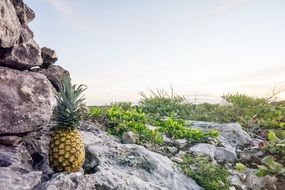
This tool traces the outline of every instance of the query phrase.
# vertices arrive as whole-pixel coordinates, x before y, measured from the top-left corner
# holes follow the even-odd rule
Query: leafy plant
[[[166,120],[158,121],[156,123],[157,126],[161,126],[159,130],[164,133],[168,136],[175,139],[179,139],[183,138],[195,140],[201,140],[202,138],[209,137],[217,137],[219,134],[217,130],[213,130],[208,133],[206,133],[196,129],[192,129],[188,127],[186,127],[185,121],[181,119],[174,119],[173,115],[172,117],[168,117]]]
[[[101,109],[97,107],[91,107],[89,113],[89,117],[96,117],[94,118],[102,116],[103,112],[102,109]]]
[[[279,139],[274,131],[269,131],[268,135],[268,139],[269,141],[264,148],[266,152],[267,157],[266,155],[262,160],[262,164],[264,165],[257,165],[258,168],[257,175],[261,176],[268,175],[280,175],[278,174],[285,176],[285,166],[284,168],[285,160],[285,139]]]
[[[270,156],[267,156],[262,159],[262,164],[264,165],[257,165],[258,169],[258,170],[256,174],[257,176],[261,176],[270,175],[279,174],[285,176],[285,169],[282,164],[279,163],[275,161],[274,160],[273,156],[269,155]]]
[[[266,148],[267,152],[267,154],[271,154],[272,155],[282,163],[285,164],[285,138],[283,139],[278,138],[275,132],[273,131],[269,131],[268,136],[268,138],[269,142]]]
[[[114,135],[121,137],[124,132],[131,131],[139,135],[139,138],[141,142],[151,142],[159,144],[163,143],[162,142],[162,136],[158,130],[151,130],[147,128],[145,124],[147,120],[146,116],[142,111],[141,109],[138,109],[134,107],[131,108],[126,110],[120,106],[114,105],[108,110],[108,112],[107,116],[108,116],[110,120],[114,125],[112,128],[109,128],[108,132]]]
[[[203,187],[207,190],[228,190],[231,185],[229,178],[229,173],[226,168],[223,167],[218,165],[213,164],[207,159],[209,158],[201,157],[192,157],[188,155],[184,157],[184,161],[182,165],[182,169],[185,174],[190,177],[194,179],[199,185]]]
[[[174,118],[174,116],[168,117],[165,119],[155,120],[152,124],[156,125],[158,129],[152,130],[148,128],[144,125],[149,122],[148,114],[146,114],[138,107],[132,107],[128,109],[125,109],[120,106],[114,105],[108,110],[107,116],[113,124],[113,127],[109,128],[109,132],[114,135],[121,137],[123,133],[127,131],[131,131],[139,135],[141,142],[149,142],[161,144],[162,142],[162,134],[166,134],[169,137],[176,139],[184,138],[194,140],[200,140],[206,137],[217,137],[219,131],[213,130],[208,133],[203,132],[199,130],[193,129],[187,127],[184,120]]]
[[[236,121],[240,122],[244,127],[248,127],[251,122],[253,121],[258,125],[263,128],[285,128],[285,109],[284,104],[279,104],[275,102],[270,102],[271,98],[258,98],[249,96],[242,94],[229,94],[222,96],[227,102],[229,102],[235,111],[235,115]]]
[[[236,163],[235,168],[240,172],[241,172],[245,171],[247,167],[243,164],[239,162],[240,163]]]

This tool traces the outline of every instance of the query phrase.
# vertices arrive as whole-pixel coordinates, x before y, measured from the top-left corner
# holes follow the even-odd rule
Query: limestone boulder
[[[3,66],[20,70],[24,70],[29,69],[36,66],[40,66],[42,63],[41,50],[38,44],[32,39],[31,39],[27,42],[15,45],[11,48],[7,50],[1,56],[1,52],[0,55],[0,65]]]
[[[53,88],[51,84],[46,77],[42,74],[26,71],[19,71],[3,67],[0,67],[0,89],[1,87],[0,96],[0,134],[5,134],[9,135],[23,133],[27,132],[32,131],[43,125],[49,121],[52,115],[52,110],[56,103],[54,96]]]
[[[56,51],[46,47],[43,47],[41,50],[42,60],[43,58],[43,65],[42,63],[41,68],[45,68],[46,69],[50,66],[54,64],[58,59],[56,52]]]
[[[190,152],[195,155],[200,156],[206,156],[218,162],[218,163],[227,162],[235,162],[237,159],[237,155],[234,149],[231,149],[223,147],[218,147],[214,145],[205,143],[199,143],[190,148],[189,151]]]
[[[25,147],[21,145],[17,147],[0,145],[0,187],[1,190],[28,190],[32,189],[41,182],[42,171],[34,171],[32,166],[33,162],[32,158]]]
[[[66,70],[61,67],[62,66],[55,65],[51,65],[49,68],[45,69],[43,69],[39,70],[39,73],[41,73],[45,75],[52,84],[55,89],[58,90],[59,90],[59,85],[58,87],[59,81],[63,78],[70,77],[70,73]]]
[[[20,43],[28,42],[28,41],[34,37],[34,35],[32,31],[28,26],[29,25],[23,24],[21,29],[20,36]]]
[[[27,24],[33,20],[35,18],[35,14],[33,10],[22,1],[24,0],[11,0],[12,4],[13,3],[16,13],[21,24]]]
[[[243,147],[247,145],[253,144],[253,140],[249,134],[244,130],[243,129],[239,123],[218,123],[199,121],[195,121],[193,122],[188,122],[192,124],[191,125],[190,127],[195,129],[199,129],[203,131],[207,132],[214,129],[219,131],[220,136],[219,134],[218,140],[223,143],[224,146],[230,146],[235,148],[239,147]]]
[[[9,48],[16,44],[19,40],[21,28],[21,24],[20,23],[13,5],[10,0],[1,0],[0,3],[0,49],[3,48]]]

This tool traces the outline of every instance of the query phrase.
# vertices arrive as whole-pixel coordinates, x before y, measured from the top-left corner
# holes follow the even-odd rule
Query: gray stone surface
[[[25,147],[21,145],[17,147],[8,146],[0,145],[0,190],[29,190],[33,189],[36,185],[40,183],[41,179],[42,173],[41,171],[32,171],[32,159]]]
[[[32,38],[28,41],[20,44],[15,45],[7,52],[4,55],[0,56],[0,65],[5,66],[10,68],[22,70],[29,69],[36,66],[40,66],[42,63],[41,51],[39,46]]]
[[[55,51],[56,50],[53,50],[49,48],[45,47],[44,46],[41,50],[42,60],[43,58],[43,65],[42,63],[41,68],[45,68],[46,69],[50,66],[54,64],[58,59],[57,55]]]
[[[138,143],[139,139],[138,135],[132,132],[133,131],[127,131],[129,132],[125,132],[122,136],[122,142],[125,144],[134,144]]]
[[[85,163],[84,166],[85,174],[78,173],[70,174],[63,174],[63,173],[55,175],[48,181],[40,185],[38,188],[50,190],[61,189],[63,190],[68,189],[72,190],[99,189],[138,190],[146,189],[147,190],[196,190],[203,189],[196,184],[195,181],[181,173],[177,166],[168,158],[157,153],[152,152],[141,146],[132,144],[120,144],[117,139],[99,130],[96,126],[90,127],[90,123],[87,128],[91,131],[81,131],[86,147],[86,159],[95,161],[91,165],[90,162]],[[89,163],[88,166],[85,164]]]
[[[21,26],[12,3],[11,2],[10,0],[1,0],[0,3],[0,48],[7,48],[11,47],[17,43],[19,41]],[[0,53],[1,55],[1,50]]]
[[[24,3],[23,0],[11,0],[11,1],[13,4],[17,15],[21,24],[28,24],[30,22],[35,18],[35,14],[33,10]]]
[[[207,156],[214,160],[218,162],[235,162],[237,158],[237,154],[236,153],[233,149],[229,149],[224,147],[218,147],[214,145],[210,144],[203,143],[199,143],[189,149],[190,152],[195,155],[202,156]]]
[[[50,68],[44,69],[39,70],[39,73],[41,73],[45,75],[52,84],[55,89],[58,90],[59,90],[59,88],[58,84],[61,79],[65,77],[70,77],[70,73],[61,67],[57,65],[52,65],[48,67]]]
[[[29,25],[23,24],[21,29],[20,36],[20,43],[28,42],[28,41],[34,37],[34,35],[30,28],[27,26]]]
[[[41,74],[25,71],[19,71],[7,68],[0,67],[0,112],[0,134],[12,134],[23,133],[34,130],[41,126],[49,121],[52,115],[52,110],[55,103],[53,88],[52,86],[45,76]]]
[[[218,139],[223,143],[226,145],[230,145],[235,148],[239,146],[245,146],[249,144],[252,144],[253,140],[247,132],[243,130],[240,124],[236,123],[232,123],[224,124],[208,122],[199,121],[190,122],[192,123],[192,124],[191,128],[203,130],[201,131],[208,131],[214,129],[218,130],[220,134],[219,138]]]

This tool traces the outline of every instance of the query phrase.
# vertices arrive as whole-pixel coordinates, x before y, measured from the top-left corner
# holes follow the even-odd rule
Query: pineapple
[[[57,103],[58,103],[54,110],[54,113],[56,121],[49,145],[49,161],[52,168],[55,172],[59,172],[63,171],[68,173],[73,172],[79,171],[84,162],[85,158],[85,153],[84,144],[82,138],[78,129],[77,128],[81,119],[80,112],[83,105],[84,98],[82,98],[81,93],[87,88],[81,84],[80,86],[72,85],[69,77],[63,79],[59,84],[59,91],[56,95]]]

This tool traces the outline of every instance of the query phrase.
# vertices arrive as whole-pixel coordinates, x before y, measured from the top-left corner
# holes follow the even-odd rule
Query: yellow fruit
[[[51,137],[50,143],[49,146],[50,149],[49,154],[49,161],[52,168],[55,172],[59,172],[64,171],[69,173],[71,172],[75,172],[79,171],[83,164],[85,159],[85,155],[84,144],[81,136],[78,130],[76,129],[65,129],[67,128],[61,129],[59,128],[54,131]]]
[[[51,136],[49,147],[49,159],[50,165],[55,172],[60,172],[62,171],[70,173],[79,171],[83,164],[85,159],[85,155],[84,144],[80,134],[77,128],[81,119],[80,109],[82,108],[84,99],[81,95],[86,88],[82,85],[78,86],[71,84],[71,79],[68,77],[60,81],[59,86],[59,91],[56,95],[57,105],[54,110],[54,114],[56,122],[53,133]]]

